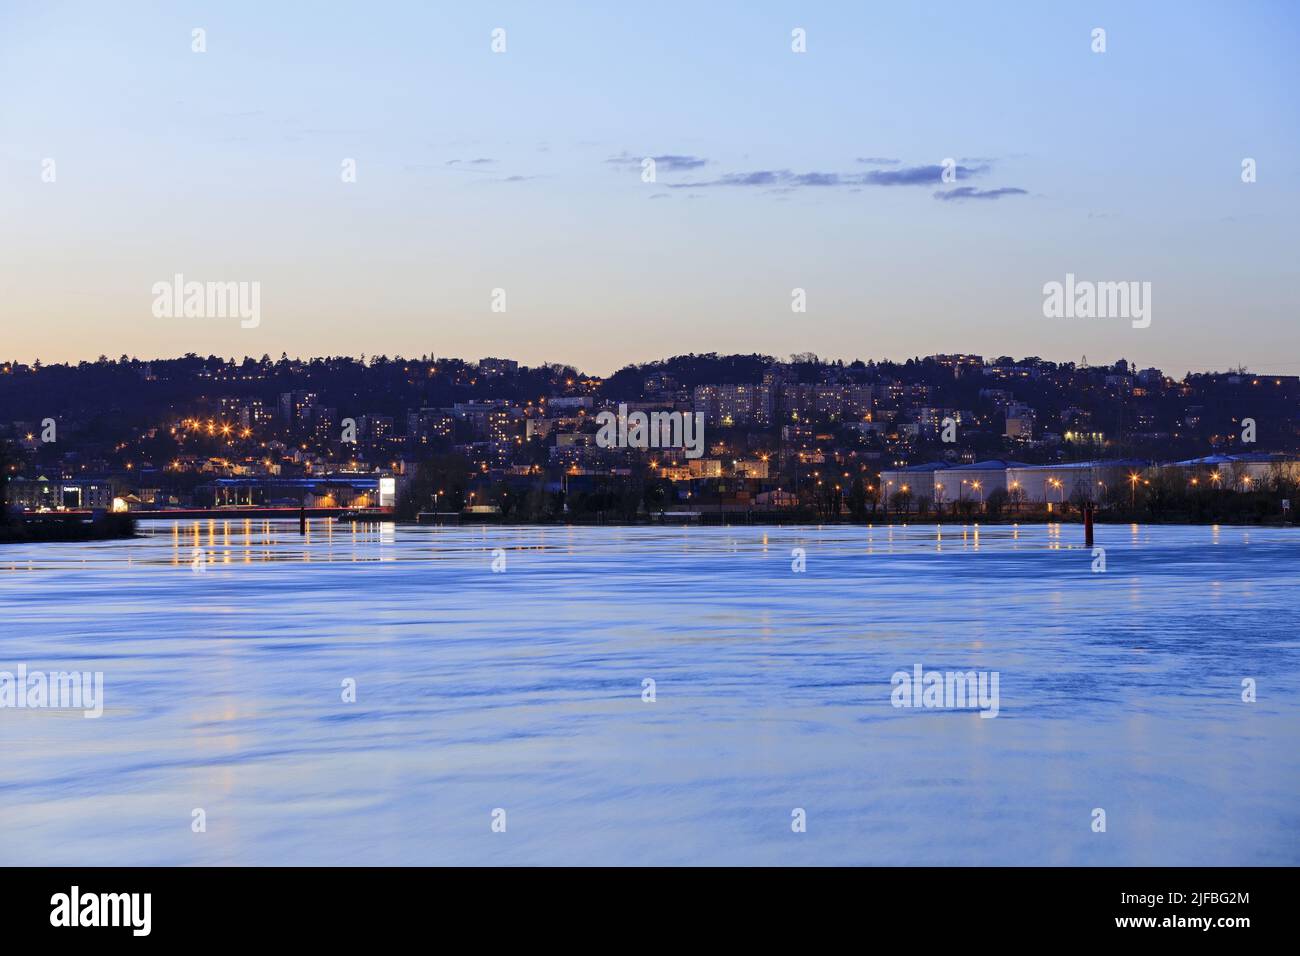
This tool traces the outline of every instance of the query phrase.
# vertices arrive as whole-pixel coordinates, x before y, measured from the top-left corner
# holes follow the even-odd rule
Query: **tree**
[[[504,482],[497,482],[490,490],[489,495],[490,499],[498,508],[503,519],[509,519],[522,505],[522,497],[517,493],[513,493],[509,485]]]
[[[859,474],[852,481],[847,499],[847,504],[853,521],[866,521],[867,513],[868,491],[866,486],[867,482],[864,474]]]
[[[985,501],[985,505],[987,513],[993,517],[999,516],[1009,503],[1010,495],[1006,489],[999,487],[990,492]]]
[[[664,511],[674,500],[674,489],[671,481],[660,478],[647,481],[644,488],[643,503],[648,513],[658,513]]]
[[[420,464],[414,477],[397,509],[398,516],[408,520],[415,517],[419,512],[428,509],[435,509],[439,511],[460,511],[464,506],[467,493],[467,482],[471,465],[462,456],[440,455]]]
[[[7,502],[8,486],[12,456],[7,440],[0,439],[0,524],[4,524],[7,519]]]

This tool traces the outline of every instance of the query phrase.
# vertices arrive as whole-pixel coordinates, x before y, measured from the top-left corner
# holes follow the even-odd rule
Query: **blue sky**
[[[4,2],[0,10],[0,351],[6,359],[78,360],[99,355],[418,353],[573,362],[592,373],[687,351],[817,352],[825,357],[895,357],[953,351],[1156,364],[1173,373],[1246,364],[1260,371],[1300,373],[1297,137],[1300,7],[1290,3],[958,3],[474,4],[58,3]],[[1042,286],[1069,273],[1091,280],[1152,282],[1152,326],[1139,330],[1122,320],[1044,319]],[[226,319],[155,319],[150,288],[179,272],[188,279],[261,282],[262,322],[253,330]],[[934,168],[951,156],[964,172],[956,184],[934,182]],[[641,182],[643,156],[666,156],[654,184]],[[1257,160],[1258,182],[1241,183],[1242,158]],[[192,28],[206,29],[207,53],[191,52]],[[790,51],[793,28],[807,30],[807,53]],[[807,313],[790,311],[794,287],[806,289]],[[1106,29],[1106,53],[1091,52],[1092,28]],[[343,159],[357,160],[357,182],[341,182]],[[506,289],[506,313],[490,311],[494,288]],[[490,51],[495,27],[506,29],[506,53]],[[40,179],[45,158],[56,161],[56,182]]]

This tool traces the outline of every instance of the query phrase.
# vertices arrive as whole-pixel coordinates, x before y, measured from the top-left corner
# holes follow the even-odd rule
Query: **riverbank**
[[[993,526],[1064,524],[1083,525],[1082,515],[1077,511],[1066,513],[1040,511],[992,514],[925,514],[881,511],[859,517],[842,516],[830,517],[811,511],[761,512],[683,512],[644,516],[632,521],[616,514],[571,516],[550,520],[526,520],[510,515],[482,514],[444,515],[435,520],[401,518],[357,519],[366,521],[383,520],[402,525],[447,525],[451,526],[506,525],[524,527],[640,527],[670,525],[729,526],[822,526],[917,525],[967,526],[975,524]],[[1101,525],[1132,525],[1193,526],[1232,525],[1279,528],[1296,526],[1275,515],[1226,514],[1205,516],[1182,514],[1152,515],[1138,512],[1101,511],[1094,513],[1094,523]]]
[[[326,519],[364,523],[391,522],[400,525],[559,527],[752,526],[758,527],[886,525],[919,526],[995,526],[1061,524],[1082,525],[1082,516],[1077,510],[955,514],[923,514],[881,510],[856,517],[844,515],[831,517],[809,510],[749,512],[726,511],[674,512],[639,516],[631,521],[617,513],[570,515],[544,520],[526,520],[514,515],[475,513],[441,513],[435,521],[422,514],[419,519],[389,515],[363,515],[332,509],[307,509],[305,516],[311,523]],[[87,516],[30,515],[0,526],[0,543],[112,540],[135,537],[137,520],[149,523],[167,521],[217,521],[221,522],[299,519],[303,514],[297,509],[264,510],[258,512],[196,509],[179,512],[146,512],[105,515],[91,522]],[[1109,510],[1095,512],[1094,520],[1097,525],[1122,525],[1201,526],[1224,525],[1282,528],[1296,527],[1275,515],[1230,514],[1196,515],[1177,513],[1153,515],[1147,513]]]
[[[0,543],[79,542],[124,539],[135,537],[136,529],[134,518],[128,514],[106,514],[95,518],[36,515],[26,516],[0,521]]]

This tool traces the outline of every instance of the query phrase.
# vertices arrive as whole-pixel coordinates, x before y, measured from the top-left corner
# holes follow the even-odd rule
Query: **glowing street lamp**
[[[1048,478],[1048,484],[1058,490],[1058,502],[1063,505],[1063,483],[1061,480],[1054,478]]]

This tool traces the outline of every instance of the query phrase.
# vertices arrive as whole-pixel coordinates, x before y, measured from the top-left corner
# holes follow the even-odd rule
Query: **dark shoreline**
[[[516,527],[560,528],[571,527],[762,527],[817,526],[870,527],[954,527],[1062,524],[1083,527],[1083,520],[1076,514],[1063,515],[1041,512],[1013,515],[929,516],[879,514],[856,520],[843,518],[829,519],[811,514],[793,514],[777,518],[769,513],[760,516],[723,512],[635,521],[589,519],[561,521],[522,521],[499,515],[469,515],[456,520],[432,523],[390,516],[357,518],[358,524],[391,523],[411,527],[448,527],[498,525]],[[67,543],[124,540],[141,537],[136,530],[136,515],[106,515],[91,521],[44,520],[11,522],[0,526],[0,544]],[[1277,528],[1296,527],[1273,517],[1246,521],[1237,516],[1218,519],[1192,519],[1185,516],[1156,516],[1100,513],[1095,516],[1096,526],[1146,525],[1196,527],[1224,526],[1237,527]],[[138,516],[150,520],[202,521],[206,518],[192,513],[175,517],[145,513]],[[288,514],[262,519],[278,521],[291,520]],[[327,516],[309,515],[310,521],[319,522]],[[233,520],[228,514],[211,520]]]
[[[757,527],[812,526],[878,527],[883,526],[1003,526],[1057,524],[1083,526],[1083,519],[1077,514],[1061,515],[1043,512],[1015,515],[930,516],[880,514],[862,519],[835,518],[830,519],[811,514],[801,514],[778,518],[724,512],[701,514],[697,516],[631,521],[592,518],[585,520],[551,521],[529,521],[500,516],[466,516],[456,520],[437,522],[422,522],[394,517],[358,519],[361,523],[389,522],[406,526],[463,526],[504,525],[518,527],[650,527],[676,526],[750,526]],[[1179,526],[1296,527],[1294,523],[1285,523],[1275,517],[1250,520],[1237,516],[1197,519],[1186,516],[1156,516],[1097,513],[1093,524],[1110,526],[1133,525]]]
[[[0,523],[0,544],[48,543],[121,540],[137,537],[135,518],[128,514],[106,514],[91,520],[72,520],[61,518],[21,518]]]

